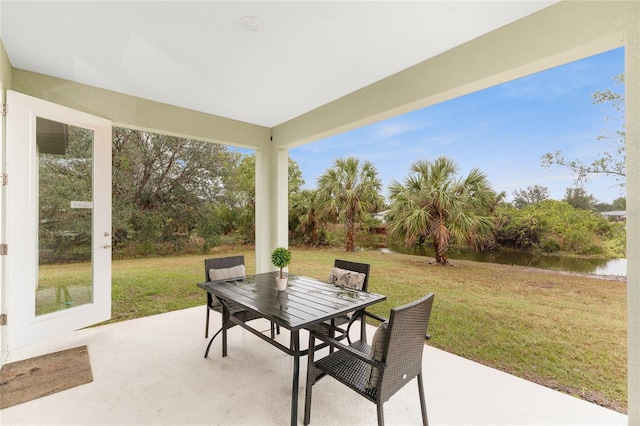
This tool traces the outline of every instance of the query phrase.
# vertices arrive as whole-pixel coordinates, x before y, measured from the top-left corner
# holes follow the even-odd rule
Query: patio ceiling
[[[273,127],[555,3],[548,1],[304,2],[245,2],[241,1],[179,2],[154,1],[134,2],[24,2],[2,1],[0,5],[0,35],[13,67],[198,111],[268,127]]]

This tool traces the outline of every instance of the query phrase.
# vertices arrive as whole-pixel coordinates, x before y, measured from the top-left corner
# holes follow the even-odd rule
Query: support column
[[[256,168],[255,172],[256,192],[255,220],[256,230],[255,240],[256,244],[256,272],[258,273],[276,270],[271,261],[271,252],[277,247],[288,247],[288,150],[279,148],[272,144],[256,151]]]
[[[627,284],[628,346],[628,425],[640,425],[640,169],[638,165],[640,158],[640,30],[636,29],[629,29],[625,37],[625,109],[626,152],[627,216]]]

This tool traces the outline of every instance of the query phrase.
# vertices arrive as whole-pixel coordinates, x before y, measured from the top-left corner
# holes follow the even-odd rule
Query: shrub
[[[511,206],[505,206],[500,208],[497,213],[499,226],[497,232],[496,239],[500,245],[531,250],[539,250],[546,253],[565,252],[571,252],[577,254],[589,255],[606,253],[608,249],[604,241],[612,236],[612,225],[602,216],[593,212],[574,208],[566,202],[551,200],[546,200],[538,203],[531,204],[521,209],[516,209]]]

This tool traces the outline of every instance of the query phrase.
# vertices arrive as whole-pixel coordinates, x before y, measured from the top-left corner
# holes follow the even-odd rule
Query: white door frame
[[[7,297],[7,343],[10,350],[107,320],[111,315],[111,158],[112,135],[111,121],[12,91],[7,91],[7,103],[10,111],[7,118],[7,142],[6,169],[9,180],[7,187],[6,214],[8,253],[6,257]],[[35,309],[35,297],[38,280],[38,153],[36,143],[36,117],[94,130],[93,170],[92,261],[92,302],[52,313],[36,316]]]

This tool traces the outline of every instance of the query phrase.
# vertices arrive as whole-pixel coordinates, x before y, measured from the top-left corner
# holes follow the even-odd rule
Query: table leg
[[[227,356],[227,325],[229,321],[230,315],[228,309],[225,304],[225,308],[223,311],[223,315],[222,336],[222,356],[225,357]]]
[[[291,332],[294,355],[293,377],[292,392],[291,419],[291,425],[293,426],[297,425],[298,392],[299,390],[299,373],[300,353],[299,330],[296,330]]]

